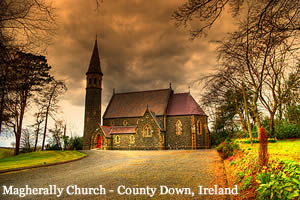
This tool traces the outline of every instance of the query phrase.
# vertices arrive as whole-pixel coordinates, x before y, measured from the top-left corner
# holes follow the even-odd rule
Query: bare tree
[[[43,126],[41,126],[44,121],[43,109],[44,108],[40,107],[38,113],[37,111],[34,115],[35,119],[35,123],[31,126],[34,128],[35,141],[34,146],[34,150],[32,151],[36,151],[37,149],[38,140],[40,135],[41,135],[42,127]]]
[[[44,150],[46,135],[47,137],[47,127],[48,123],[49,115],[53,115],[58,109],[59,108],[58,105],[60,95],[61,95],[66,92],[67,88],[64,82],[65,81],[59,81],[53,80],[50,84],[45,87],[44,88],[41,94],[40,98],[40,102],[41,106],[45,109],[42,111],[44,114],[45,118],[43,135],[42,148],[42,150]]]
[[[243,18],[243,14],[247,11],[249,4],[252,4],[253,14],[253,22],[251,28],[257,32],[265,30],[265,27],[272,27],[272,29],[282,32],[296,31],[300,31],[300,4],[298,0],[288,0],[290,1],[282,0],[247,0],[249,1],[241,0],[205,0],[207,1],[199,0],[188,0],[174,12],[172,16],[178,26],[182,25],[186,26],[190,24],[191,21],[197,21],[199,22],[196,28],[191,27],[190,32],[193,39],[199,36],[206,35],[208,31],[221,16],[226,8],[230,8],[232,15],[236,20]]]
[[[62,145],[64,129],[64,125],[63,121],[59,120],[55,122],[54,128],[50,129],[49,128],[49,132],[52,134],[52,138],[50,140],[51,145],[53,146],[57,146],[58,149],[62,149]]]
[[[29,152],[27,151],[31,151],[32,143],[33,145],[33,139],[29,129],[23,129],[22,132],[23,133],[21,139],[20,145],[23,150]]]
[[[55,18],[56,18],[54,9],[50,1],[40,0],[2,0],[0,3],[0,42],[6,46],[13,46],[23,50],[21,51],[27,51],[38,50],[36,51],[44,50],[51,40],[51,36],[53,35],[56,28]]]
[[[296,37],[295,32],[291,31],[290,32],[284,31],[280,32],[272,26],[264,27],[265,29],[258,32],[257,29],[253,29],[253,24],[256,10],[253,15],[253,7],[249,6],[245,21],[241,22],[239,30],[229,34],[225,40],[219,42],[220,46],[218,49],[221,68],[217,73],[212,75],[214,81],[212,91],[220,91],[214,95],[222,95],[222,89],[242,90],[244,109],[246,115],[248,130],[251,139],[251,133],[250,114],[252,115],[258,131],[260,130],[261,124],[260,116],[262,111],[259,107],[261,103],[269,112],[271,133],[272,135],[274,131],[274,116],[279,105],[285,94],[291,87],[284,91],[281,86],[286,78],[284,71],[288,69],[287,56],[291,54],[293,50],[293,42],[292,38]]]

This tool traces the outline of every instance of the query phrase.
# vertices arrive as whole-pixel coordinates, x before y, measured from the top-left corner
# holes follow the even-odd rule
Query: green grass
[[[86,154],[76,151],[41,151],[37,152],[27,153],[15,156],[8,157],[0,159],[0,170],[4,170],[9,169],[24,167],[54,163],[71,160],[82,157]]]
[[[14,155],[14,149],[10,149],[0,148],[0,159]]]
[[[278,141],[275,143],[268,143],[268,152],[271,158],[276,158],[274,157],[284,160],[292,160],[297,162],[300,163],[300,139],[297,139],[293,140],[284,140]],[[240,143],[241,148],[246,150],[250,150],[256,152],[258,152],[259,146],[259,144],[255,144],[252,146],[249,144],[244,144]]]

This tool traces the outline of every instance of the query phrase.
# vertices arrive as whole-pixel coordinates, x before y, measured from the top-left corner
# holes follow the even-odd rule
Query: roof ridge
[[[101,127],[104,127],[111,128],[113,127],[107,126],[102,125]]]
[[[130,127],[128,128],[133,127],[138,127],[135,125],[131,126],[112,126],[113,129],[114,127],[121,128],[119,127],[123,128]]]
[[[175,93],[172,95],[185,94],[190,94],[187,92],[184,92],[180,93]]]
[[[119,93],[115,93],[115,95],[126,94],[137,93],[150,92],[159,91],[170,90],[172,89],[168,88],[166,89],[162,89],[150,90],[136,91],[129,92]]]

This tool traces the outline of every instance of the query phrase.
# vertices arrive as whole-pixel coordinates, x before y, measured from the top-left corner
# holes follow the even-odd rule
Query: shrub
[[[70,141],[71,145],[71,149],[76,150],[82,150],[83,148],[83,137],[73,137],[75,138],[71,138]]]
[[[257,189],[258,194],[258,198],[262,200],[267,199],[275,200],[280,199],[296,199],[299,197],[300,179],[300,165],[292,161],[274,161],[270,168],[264,167],[263,171],[257,174],[256,179],[259,185]]]
[[[237,140],[237,142],[245,144],[250,144],[250,142],[251,144],[250,139],[246,138],[248,139],[241,139]],[[268,138],[268,143],[276,143],[277,142],[276,138]],[[253,139],[253,143],[259,143],[259,140],[255,138]]]
[[[225,131],[221,131],[215,132],[217,131],[212,131],[210,135],[211,137],[211,145],[218,145],[222,142],[226,140],[227,134],[227,132]]]
[[[240,150],[240,148],[237,142],[235,142],[229,139],[228,139],[223,142],[216,148],[217,150],[221,155],[223,159],[225,159],[229,157],[234,155],[234,153],[236,150]]]
[[[300,138],[300,126],[295,123],[290,123],[286,121],[281,121],[275,124],[275,137],[278,139],[298,138]]]
[[[52,145],[48,144],[46,146],[46,150],[62,150],[61,147],[58,146],[58,144],[50,144]]]

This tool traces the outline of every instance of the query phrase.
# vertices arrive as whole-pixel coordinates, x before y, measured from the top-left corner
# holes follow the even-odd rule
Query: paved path
[[[0,199],[18,199],[18,196],[13,196],[3,195],[4,190],[3,186],[8,186],[12,185],[16,188],[23,188],[27,185],[31,188],[49,188],[49,185],[55,185],[60,188],[65,188],[60,199],[151,199],[148,196],[153,193],[149,191],[149,195],[118,195],[117,188],[122,185],[129,188],[146,188],[147,186],[158,189],[152,199],[223,199],[223,196],[198,195],[199,185],[206,187],[216,185],[225,187],[224,173],[222,163],[216,151],[212,150],[184,151],[100,151],[94,150],[87,151],[88,157],[82,160],[60,165],[3,174],[0,175]],[[105,189],[106,195],[86,195],[84,196],[67,194],[66,190],[69,185],[77,185],[78,188],[98,188],[101,184]],[[193,198],[191,195],[160,195],[160,185],[164,185],[170,188],[190,188],[195,195]],[[21,199],[56,199],[56,195],[43,196],[39,195],[35,196],[31,195]],[[70,192],[75,192],[73,188],[69,187]],[[123,186],[120,192],[125,192]],[[109,190],[115,190],[111,193]],[[131,190],[127,189],[128,193]]]

